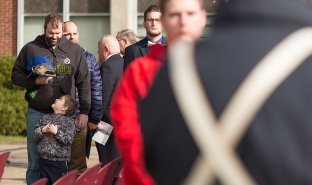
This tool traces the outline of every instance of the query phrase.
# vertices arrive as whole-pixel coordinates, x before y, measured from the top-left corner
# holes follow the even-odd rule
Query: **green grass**
[[[26,137],[24,136],[1,136],[0,134],[0,143],[16,144],[19,144],[26,143]]]

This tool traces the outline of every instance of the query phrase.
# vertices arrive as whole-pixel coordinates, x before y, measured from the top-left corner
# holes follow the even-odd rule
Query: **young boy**
[[[63,95],[53,103],[51,107],[54,111],[54,113],[44,115],[41,119],[39,124],[37,124],[33,134],[34,139],[39,140],[38,147],[38,151],[41,157],[40,161],[41,165],[40,172],[41,177],[46,177],[49,179],[48,184],[52,184],[54,182],[59,178],[68,172],[68,166],[67,164],[70,159],[71,144],[73,140],[75,133],[75,125],[74,120],[71,116],[75,113],[78,105],[75,99],[68,95]]]

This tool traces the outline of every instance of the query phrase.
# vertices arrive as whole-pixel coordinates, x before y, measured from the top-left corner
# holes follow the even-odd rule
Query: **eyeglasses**
[[[158,23],[159,21],[160,23],[160,19],[158,18],[159,19],[150,18],[145,20],[145,21],[149,22],[153,22],[154,21]]]

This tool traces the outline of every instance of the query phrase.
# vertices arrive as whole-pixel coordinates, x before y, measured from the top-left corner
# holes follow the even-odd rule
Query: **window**
[[[71,0],[70,3],[70,12],[73,13],[109,13],[109,9],[110,5],[109,0]]]
[[[154,4],[158,5],[159,4],[159,0],[138,0],[138,12],[140,13],[144,13],[144,12],[149,6]]]
[[[44,13],[57,12],[61,13],[63,10],[63,0],[24,0],[24,10],[25,14],[40,14]]]
[[[92,53],[97,57],[97,43],[102,35],[109,34],[110,30],[110,0],[19,0],[19,4],[20,3],[24,2],[24,14],[18,17],[23,20],[22,30],[18,38],[22,40],[18,43],[22,43],[18,47],[18,51],[28,42],[32,41],[39,35],[43,34],[44,19],[46,15],[52,12],[57,12],[61,14],[66,15],[72,20],[77,23],[79,29],[80,41],[80,45]],[[62,7],[67,3],[69,7],[69,12]]]

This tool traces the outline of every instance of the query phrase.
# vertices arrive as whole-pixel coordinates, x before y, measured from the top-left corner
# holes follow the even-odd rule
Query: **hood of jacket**
[[[60,50],[65,53],[70,54],[72,50],[71,50],[73,45],[75,45],[75,44],[71,42],[67,42],[69,41],[63,36],[62,36],[58,45],[57,45]],[[43,46],[47,48],[53,53],[53,50],[51,46],[47,43],[45,39],[45,35],[39,35],[39,37],[38,35],[34,41]]]

